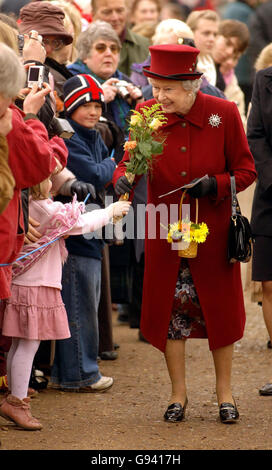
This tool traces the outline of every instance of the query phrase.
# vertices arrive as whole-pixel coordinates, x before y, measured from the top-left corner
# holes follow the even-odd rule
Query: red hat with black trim
[[[65,82],[63,86],[64,98],[64,104],[67,114],[69,115],[75,111],[78,107],[89,102],[93,102],[94,101],[100,103],[102,106],[103,110],[105,109],[104,94],[100,84],[95,78],[88,74],[80,74],[74,76],[70,78]]]
[[[185,45],[175,44],[165,44],[161,45],[150,46],[149,48],[151,55],[151,61],[150,66],[143,68],[143,72],[147,77],[177,80],[194,80],[199,78],[203,75],[196,70],[197,62],[197,57],[200,51],[197,48]]]

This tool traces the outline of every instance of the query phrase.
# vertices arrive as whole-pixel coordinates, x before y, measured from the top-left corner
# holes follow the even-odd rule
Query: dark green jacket
[[[140,63],[144,61],[147,57],[149,53],[149,46],[150,44],[148,39],[131,31],[128,27],[125,32],[125,36],[122,42],[122,46],[120,56],[120,61],[118,66],[118,70],[129,76],[131,75],[131,65],[134,63]]]

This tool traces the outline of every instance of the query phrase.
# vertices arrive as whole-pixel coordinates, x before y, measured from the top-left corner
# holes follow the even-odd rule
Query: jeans
[[[78,388],[96,383],[101,377],[97,362],[99,338],[98,321],[98,309],[100,297],[101,285],[101,260],[73,255],[69,255],[63,269],[62,282],[62,296],[67,312],[69,323],[71,338],[56,341],[55,356],[51,376],[51,382],[59,385],[63,388]]]

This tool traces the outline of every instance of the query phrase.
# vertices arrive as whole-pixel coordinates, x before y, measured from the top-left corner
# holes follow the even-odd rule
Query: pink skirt
[[[12,284],[12,295],[7,301],[3,317],[2,328],[3,335],[13,337],[40,340],[50,340],[65,339],[71,337],[70,333],[66,309],[63,303],[60,290],[56,288],[40,286],[35,287],[17,285]]]

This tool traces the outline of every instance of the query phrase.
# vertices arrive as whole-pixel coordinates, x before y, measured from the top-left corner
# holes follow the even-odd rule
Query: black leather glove
[[[91,197],[94,201],[96,198],[96,192],[95,188],[92,184],[81,181],[75,180],[72,184],[70,190],[71,188],[71,194],[77,194],[77,200],[80,201],[84,201],[89,193]],[[90,200],[87,201],[90,202]]]
[[[126,193],[130,193],[132,189],[132,185],[129,182],[125,175],[123,175],[117,180],[114,190],[115,188],[115,191],[118,196],[122,195]]]
[[[187,192],[191,197],[196,198],[200,198],[210,194],[212,195],[216,195],[217,193],[217,182],[215,177],[213,176],[212,176],[208,178],[201,181],[193,187],[187,190]]]

